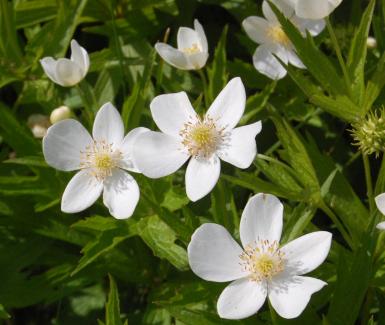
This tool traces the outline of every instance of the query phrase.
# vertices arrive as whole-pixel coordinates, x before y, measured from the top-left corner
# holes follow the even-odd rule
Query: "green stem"
[[[201,69],[197,70],[203,84],[203,90],[205,106],[207,106],[204,108],[208,109],[209,105],[208,88],[208,84],[207,79],[203,70],[204,69]]]
[[[370,164],[368,157],[366,154],[362,153],[363,163],[364,164],[365,176],[367,191],[367,195],[369,203],[370,211],[371,215],[375,210],[375,207],[373,190],[372,179],[371,173]]]
[[[318,206],[332,221],[340,232],[342,236],[347,243],[352,249],[354,246],[354,244],[350,236],[343,225],[333,211],[322,201]]]
[[[326,19],[326,23],[329,34],[338,59],[340,65],[343,73],[346,86],[349,93],[351,96],[351,83],[350,79],[345,62],[342,55],[341,49],[339,45],[338,41],[333,28],[328,17]]]
[[[96,101],[95,95],[92,88],[87,82],[84,78],[80,83],[77,84],[77,89],[80,96],[85,109],[84,113],[89,123],[92,125],[94,117],[94,114],[97,112],[98,108],[97,99]]]
[[[277,325],[279,324],[278,322],[278,318],[277,314],[269,300],[270,299],[267,299],[268,301],[269,308],[271,320],[271,322],[273,325]]]

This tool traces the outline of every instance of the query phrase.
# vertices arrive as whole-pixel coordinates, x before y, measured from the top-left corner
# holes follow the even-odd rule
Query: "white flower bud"
[[[367,39],[367,48],[370,49],[375,49],[377,46],[377,40],[373,37],[369,36]]]
[[[53,125],[54,124],[62,120],[67,119],[71,117],[71,111],[69,107],[65,106],[60,106],[52,111],[50,117],[50,121]]]
[[[47,132],[47,130],[50,126],[51,125],[48,117],[44,115],[38,114],[33,114],[27,119],[27,124],[35,138],[43,138]]]

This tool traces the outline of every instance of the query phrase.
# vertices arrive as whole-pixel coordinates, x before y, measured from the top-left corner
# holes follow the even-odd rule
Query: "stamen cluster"
[[[249,278],[253,281],[260,282],[264,280],[271,280],[273,276],[283,271],[284,269],[284,259],[283,261],[284,254],[279,249],[279,244],[276,240],[271,243],[267,240],[261,240],[247,246],[242,254],[240,255],[241,263],[240,263],[244,270],[244,271],[249,273]]]
[[[182,51],[187,54],[195,54],[201,52],[201,50],[198,45],[197,43],[193,43],[191,47],[184,48]]]
[[[122,157],[121,152],[113,149],[113,144],[108,143],[104,140],[100,141],[96,141],[94,140],[93,144],[86,147],[85,151],[80,151],[81,158],[80,169],[89,169],[92,176],[93,176],[98,180],[102,181],[109,176],[111,176],[113,168],[117,167],[119,161]]]
[[[210,158],[213,153],[217,150],[224,140],[225,136],[224,128],[218,128],[215,123],[213,119],[209,117],[205,117],[203,120],[199,119],[197,123],[189,122],[185,123],[183,128],[180,132],[180,136],[183,138],[182,143],[188,151],[191,156],[198,158]]]

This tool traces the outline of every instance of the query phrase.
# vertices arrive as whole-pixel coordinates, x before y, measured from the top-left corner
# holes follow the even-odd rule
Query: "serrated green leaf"
[[[120,315],[120,306],[118,290],[115,282],[112,276],[110,275],[109,274],[110,285],[110,289],[106,306],[106,317],[105,321],[106,325],[123,325]]]
[[[139,235],[152,250],[155,256],[167,260],[178,269],[182,271],[187,270],[188,268],[187,254],[185,249],[175,243],[176,235],[174,231],[156,215],[144,218],[143,218],[135,225]]]

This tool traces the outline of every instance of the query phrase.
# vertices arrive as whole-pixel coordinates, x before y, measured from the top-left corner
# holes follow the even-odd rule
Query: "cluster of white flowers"
[[[114,218],[123,219],[132,215],[139,200],[139,185],[126,171],[141,173],[150,178],[157,178],[172,174],[188,161],[185,177],[187,195],[191,201],[196,201],[207,195],[214,187],[220,175],[221,160],[240,168],[248,168],[256,157],[257,149],[255,138],[262,128],[261,121],[236,128],[244,112],[246,100],[245,88],[240,78],[235,78],[230,81],[213,102],[204,116],[199,116],[192,106],[185,92],[161,95],[154,98],[150,105],[153,120],[161,132],[154,131],[141,127],[134,129],[124,137],[124,126],[119,113],[111,103],[104,104],[96,115],[91,136],[85,128],[75,119],[60,120],[50,127],[43,140],[43,153],[48,164],[60,170],[67,171],[80,170],[71,180],[64,191],[61,207],[64,212],[72,213],[81,211],[92,205],[103,192],[103,201]],[[250,198],[243,212],[239,229],[241,247],[223,226],[210,223],[203,224],[195,231],[188,247],[188,257],[192,271],[204,280],[219,282],[233,281],[224,290],[218,299],[217,308],[220,317],[228,319],[241,319],[257,313],[268,296],[272,307],[284,318],[294,318],[300,315],[306,307],[312,295],[327,284],[323,281],[303,275],[316,269],[328,257],[333,235],[324,231],[313,232],[281,246],[280,241],[283,224],[283,204],[273,195],[260,193]],[[253,57],[254,64],[257,70],[273,79],[280,79],[286,75],[285,67],[280,63],[291,64],[299,68],[305,68],[267,1],[262,4],[264,18],[252,16],[243,20],[243,27],[252,40],[260,44]],[[177,34],[177,50],[166,43],[157,43],[155,47],[161,57],[174,67],[185,70],[203,69],[208,59],[208,45],[204,30],[199,22],[194,20],[194,29],[181,27]],[[291,20],[305,36],[307,31],[314,36],[319,34],[325,26],[324,18],[340,4],[342,0],[273,0],[274,4]],[[44,58],[41,63],[48,77],[57,84],[64,86],[72,86],[84,79],[89,67],[88,53],[75,41],[71,41],[71,59]],[[380,211],[385,214],[385,192],[375,199]],[[385,229],[385,222],[378,225],[379,229]]]

